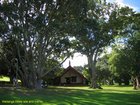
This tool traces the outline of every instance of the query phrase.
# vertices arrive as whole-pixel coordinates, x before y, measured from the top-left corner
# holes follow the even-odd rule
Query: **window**
[[[76,82],[77,78],[78,77],[75,76],[71,77],[71,82]]]

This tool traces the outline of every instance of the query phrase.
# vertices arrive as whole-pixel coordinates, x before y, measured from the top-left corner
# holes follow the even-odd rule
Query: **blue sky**
[[[134,9],[135,11],[140,12],[140,0],[106,0],[109,2],[116,2],[122,6],[128,6]]]
[[[140,11],[140,0],[123,0],[124,4],[127,4],[133,7],[135,8],[133,9],[137,9],[135,10]]]

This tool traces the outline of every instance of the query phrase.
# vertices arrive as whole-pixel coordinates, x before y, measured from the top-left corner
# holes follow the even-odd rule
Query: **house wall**
[[[83,83],[83,78],[76,72],[72,70],[70,70],[66,72],[61,78],[62,79],[60,79],[62,84],[65,83],[66,83],[66,79],[64,78],[69,77],[76,76],[77,77],[76,82],[73,83]]]

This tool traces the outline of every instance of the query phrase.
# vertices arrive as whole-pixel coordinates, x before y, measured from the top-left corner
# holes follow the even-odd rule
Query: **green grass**
[[[10,82],[10,78],[6,76],[0,76],[0,83],[1,81],[6,82]],[[21,82],[21,80],[18,80],[18,82]]]
[[[0,76],[0,81],[2,81],[9,82],[10,80],[10,78],[5,76]]]
[[[15,103],[12,105],[140,105],[140,91],[138,90],[133,90],[133,88],[131,87],[117,87],[112,86],[112,87],[105,86],[104,89],[100,90],[96,89],[91,89],[87,87],[50,87],[45,89],[39,90],[30,90],[22,88],[23,89],[4,88],[0,88],[0,98],[1,102],[0,105],[7,105],[8,102]]]

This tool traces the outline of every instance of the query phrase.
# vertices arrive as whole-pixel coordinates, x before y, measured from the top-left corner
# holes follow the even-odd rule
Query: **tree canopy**
[[[19,0],[14,0],[12,1],[4,1],[0,6],[0,13],[1,11],[0,18],[1,23],[0,25],[2,26],[1,39],[3,43],[7,43],[11,41],[14,43],[10,44],[10,43],[6,46],[13,46],[9,49],[7,48],[6,54],[11,56],[12,57],[5,56],[12,65],[12,60],[16,60],[16,62],[14,62],[16,66],[16,71],[18,71],[19,78],[20,78],[24,86],[31,88],[40,88],[41,78],[47,74],[46,72],[48,68],[45,67],[46,63],[45,63],[48,59],[63,60],[70,56],[71,51],[70,50],[70,42],[69,38],[70,26],[72,26],[72,22],[73,18],[77,15],[78,10],[78,6],[77,8],[72,4],[77,2],[71,2],[68,0],[65,1],[57,0],[56,1],[52,0],[47,1],[41,0],[35,1],[29,0],[17,1]],[[83,2],[78,2],[81,3]]]
[[[99,56],[106,46],[110,45],[114,42],[116,37],[120,37],[127,40],[127,45],[126,49],[129,48],[129,49],[125,51],[131,51],[132,58],[139,58],[138,48],[139,42],[139,14],[136,14],[133,10],[128,7],[120,7],[114,3],[107,3],[106,0],[73,0],[75,1],[67,0],[19,0],[6,0],[0,3],[0,25],[1,29],[0,31],[1,53],[1,62],[3,58],[7,65],[6,64],[5,68],[15,71],[16,78],[20,78],[24,86],[30,88],[41,88],[41,79],[45,76],[51,71],[55,70],[56,67],[60,65],[74,52],[79,52],[87,56],[88,60],[88,67],[90,76],[91,86],[93,88],[98,88],[97,81],[98,73],[96,73],[96,63]],[[111,58],[113,67],[116,67],[117,61],[113,61],[117,57],[122,59],[121,62],[124,62],[124,58],[123,53],[117,53]],[[135,69],[138,65],[139,59],[132,59],[133,63],[135,62]],[[99,68],[102,69],[107,69],[106,66]],[[135,70],[133,74],[137,74]],[[49,65],[51,61],[52,65]]]

